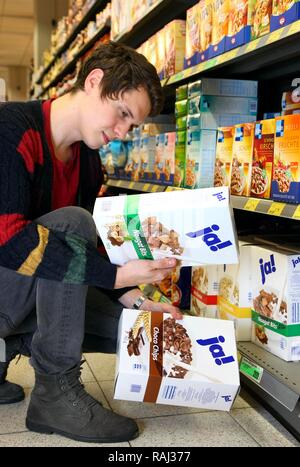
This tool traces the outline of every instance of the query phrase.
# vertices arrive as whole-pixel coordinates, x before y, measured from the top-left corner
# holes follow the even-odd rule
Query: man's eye
[[[122,111],[122,118],[124,118],[124,119],[128,117],[128,113],[124,111]]]

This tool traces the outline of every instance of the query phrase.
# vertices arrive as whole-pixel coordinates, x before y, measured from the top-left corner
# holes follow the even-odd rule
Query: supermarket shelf
[[[116,37],[115,41],[128,45],[135,48],[139,46],[167,24],[174,19],[185,18],[185,13],[187,9],[196,4],[200,0],[162,0],[157,4],[153,5],[141,20],[133,26],[131,30],[125,32]]]
[[[237,48],[192,67],[182,71],[164,80],[162,85],[167,85],[176,84],[189,78],[206,72],[217,71],[219,72],[221,68],[230,68],[230,74],[241,75],[247,73],[256,72],[257,78],[274,78],[278,76],[282,76],[282,68],[284,68],[284,75],[300,71],[300,64],[299,60],[292,60],[300,55],[300,19],[290,25],[277,30]],[[276,64],[275,68],[271,67]]]
[[[54,57],[43,71],[40,76],[36,82],[36,84],[41,84],[43,78],[48,72],[51,68],[56,60],[63,52],[67,50],[70,45],[77,36],[79,32],[88,25],[89,21],[93,20],[97,13],[104,9],[109,0],[96,0],[94,4],[90,9],[85,16],[81,21],[75,28],[67,39],[65,43],[60,47]]]
[[[52,87],[56,86],[63,78],[75,68],[78,59],[85,54],[88,50],[92,48],[99,38],[106,34],[110,28],[110,22],[107,22],[82,48],[66,66],[43,90],[38,97],[39,98],[45,93]]]
[[[271,200],[263,199],[251,198],[239,196],[231,196],[231,203],[233,208],[242,210],[275,216],[293,219],[296,220],[300,220],[300,205],[294,204],[290,204],[275,202]]]
[[[167,186],[158,185],[150,183],[140,182],[129,181],[123,180],[119,180],[109,179],[106,183],[106,185],[110,187],[121,188],[121,189],[137,191],[147,193],[161,192],[165,191],[166,187]]]
[[[238,349],[241,357],[240,364],[241,383],[244,385],[259,398],[262,403],[268,407],[294,435],[298,439],[300,439],[300,362],[286,362],[252,343],[248,342],[239,342]]]

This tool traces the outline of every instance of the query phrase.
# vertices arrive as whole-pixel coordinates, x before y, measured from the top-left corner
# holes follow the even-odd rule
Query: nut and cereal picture
[[[179,240],[179,235],[172,229],[170,230],[164,226],[161,222],[158,221],[157,217],[153,216],[145,219],[142,223],[142,228],[146,239],[151,251],[160,250],[161,252],[170,253],[174,255],[182,255],[184,248],[180,245]]]
[[[191,365],[192,359],[192,347],[191,340],[185,328],[181,324],[177,322],[171,317],[164,320],[163,325],[163,348],[164,356],[163,354],[164,367],[163,369],[164,375],[173,378],[177,378],[184,379],[189,370],[185,365],[184,369],[180,364]]]

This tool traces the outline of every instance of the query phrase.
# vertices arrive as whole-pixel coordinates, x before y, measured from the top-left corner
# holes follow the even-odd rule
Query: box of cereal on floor
[[[252,341],[277,356],[287,361],[300,361],[300,283],[299,279],[300,271],[300,253],[280,249],[257,246],[251,247],[251,273],[253,301],[252,304]]]
[[[130,260],[139,259],[157,259],[165,257],[171,257],[180,260],[182,266],[190,266],[204,263],[208,264],[233,263],[238,263],[238,249],[235,228],[230,204],[228,187],[219,187],[206,189],[173,191],[169,192],[99,198],[95,201],[94,218],[98,230],[111,262],[118,265],[124,264]]]
[[[174,320],[170,314],[163,313],[124,309],[119,322],[116,372],[114,398],[125,400],[210,409],[215,410],[229,411],[232,406],[239,389],[239,372],[233,323],[229,321],[216,320],[189,316],[184,316],[182,320]]]

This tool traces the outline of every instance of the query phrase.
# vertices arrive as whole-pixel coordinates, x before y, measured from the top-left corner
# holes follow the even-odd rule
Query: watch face
[[[140,309],[141,306],[145,300],[145,297],[141,296],[142,297],[139,297],[136,301],[133,306],[134,309]]]

